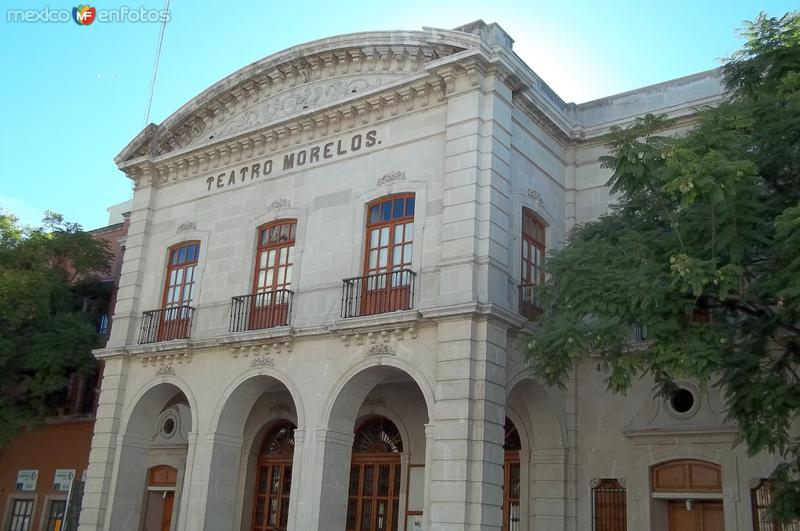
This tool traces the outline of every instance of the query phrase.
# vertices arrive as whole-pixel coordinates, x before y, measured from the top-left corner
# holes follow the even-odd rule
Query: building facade
[[[676,132],[691,126],[695,109],[722,99],[719,71],[706,72],[581,105],[564,103],[512,50],[513,40],[497,25],[478,21],[453,30],[360,33],[325,39],[287,49],[241,69],[195,97],[158,126],[150,124],[115,159],[136,185],[111,339],[96,355],[106,363],[81,516],[81,530],[490,530],[751,529],[754,525],[752,495],[778,463],[772,456],[747,457],[744,447],[734,447],[735,427],[726,423],[720,398],[684,381],[684,394],[668,403],[654,397],[650,382],[639,382],[626,398],[608,393],[592,359],[579,363],[564,391],[544,386],[526,364],[523,346],[537,308],[529,289],[544,278],[544,253],[563,242],[571,226],[596,218],[609,207],[608,171],[600,167],[604,133],[645,113],[665,113],[677,119]]]

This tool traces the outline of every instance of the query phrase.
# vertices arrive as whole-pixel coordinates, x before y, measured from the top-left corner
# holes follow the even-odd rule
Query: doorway
[[[651,488],[656,508],[660,503],[661,511],[656,511],[655,528],[673,531],[724,531],[724,515],[722,497],[721,469],[718,465],[705,461],[685,459],[665,462],[653,467],[651,471]],[[666,528],[663,520],[666,516]]]
[[[286,421],[278,424],[266,435],[262,444],[258,459],[252,523],[251,531],[285,531],[287,527],[290,494],[291,488],[295,425],[290,422]]]
[[[172,522],[177,474],[177,470],[171,466],[162,465],[153,467],[149,470],[149,476],[145,515],[144,531],[170,531]]]
[[[669,504],[669,531],[724,531],[724,519],[722,502],[716,501],[703,501],[687,500],[685,501],[671,501]]]
[[[401,478],[401,463],[402,443],[399,432],[394,424],[384,417],[376,416],[361,425],[355,434],[351,466],[346,527],[347,531],[396,531],[398,527],[399,497]]]

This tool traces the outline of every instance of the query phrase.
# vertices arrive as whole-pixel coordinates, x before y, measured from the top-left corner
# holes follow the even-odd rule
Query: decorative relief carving
[[[406,180],[406,172],[399,170],[395,170],[384,173],[381,177],[378,178],[376,185],[377,186],[385,185],[386,184],[397,181],[402,181]]]
[[[374,345],[368,349],[367,354],[368,356],[383,355],[395,355],[396,353],[393,347],[385,343],[384,343]]]
[[[251,364],[251,368],[265,368],[263,367],[273,368],[275,365],[274,359],[268,356],[261,356],[252,359]]]
[[[173,366],[171,365],[164,365],[157,370],[155,374],[156,376],[160,376],[175,375],[175,370]]]
[[[192,221],[185,221],[177,226],[176,233],[177,234],[185,233],[191,231],[196,230],[196,222]]]
[[[544,203],[543,199],[541,195],[537,190],[533,188],[529,188],[527,194],[528,196],[536,202],[538,206],[543,207]]]
[[[386,406],[386,402],[383,396],[375,394],[376,395],[370,394],[364,399],[363,405],[368,406]]]
[[[258,103],[214,129],[207,132],[196,138],[194,143],[198,143],[233,136],[243,131],[284,118],[311,108],[321,106],[342,99],[353,94],[360,93],[403,77],[403,74],[361,77],[353,79],[338,79],[314,83],[293,89]]]
[[[267,212],[279,210],[291,207],[291,201],[287,198],[281,198],[275,200],[271,202],[267,208]]]

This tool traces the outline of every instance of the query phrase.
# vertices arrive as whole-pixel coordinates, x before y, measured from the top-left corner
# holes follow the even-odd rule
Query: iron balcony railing
[[[160,309],[147,311],[143,312],[142,320],[139,337],[139,344],[151,343],[176,339],[185,339],[189,337],[192,317],[194,313],[194,308],[187,305],[181,305]]]
[[[342,304],[341,317],[346,318],[378,314],[401,310],[407,310],[413,308],[416,272],[405,269],[395,271],[343,279]]]
[[[294,293],[290,290],[283,289],[233,297],[232,301],[229,328],[230,332],[238,332],[262,329],[288,325],[291,313]]]

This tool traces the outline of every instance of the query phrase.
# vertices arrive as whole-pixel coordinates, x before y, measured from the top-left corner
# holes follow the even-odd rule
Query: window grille
[[[599,479],[592,482],[592,519],[594,531],[626,531],[626,490],[620,479]]]

